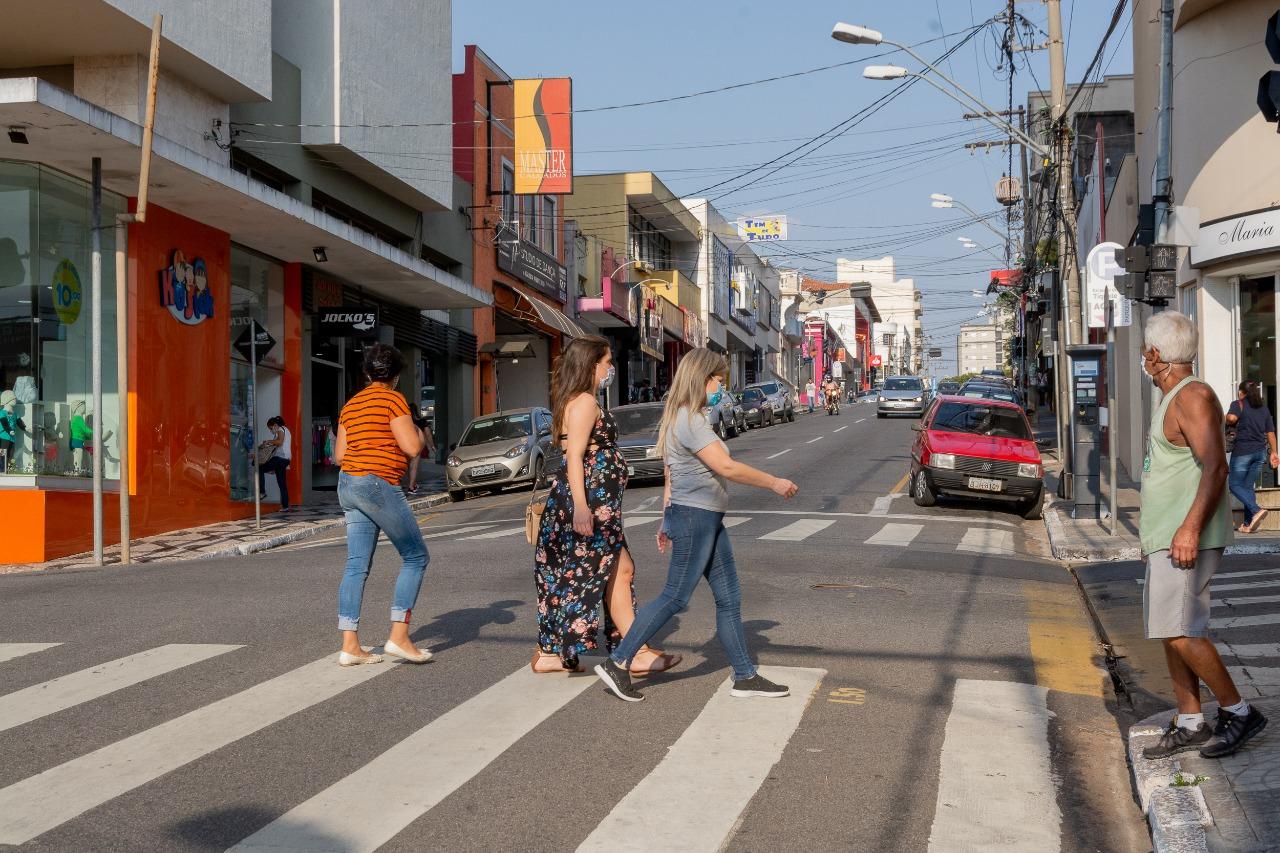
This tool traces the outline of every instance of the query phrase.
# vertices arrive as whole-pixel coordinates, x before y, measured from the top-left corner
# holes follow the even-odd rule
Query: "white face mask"
[[[614,366],[610,365],[607,369],[606,375],[598,381],[598,387],[601,391],[605,390],[612,385],[616,376],[616,371]]]

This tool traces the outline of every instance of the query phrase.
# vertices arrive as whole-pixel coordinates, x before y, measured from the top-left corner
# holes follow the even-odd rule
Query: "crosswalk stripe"
[[[1011,532],[982,527],[968,529],[955,550],[976,553],[1006,555],[1014,553],[1013,542],[1013,537]]]
[[[1240,607],[1259,604],[1280,602],[1280,595],[1260,595],[1258,596],[1251,596],[1233,597],[1222,599],[1212,599],[1211,605],[1217,607]]]
[[[876,545],[897,546],[905,547],[910,545],[924,527],[920,524],[887,523],[878,531],[866,540],[864,544]]]
[[[151,781],[205,755],[345,691],[395,667],[385,664],[340,668],[333,654],[321,659],[11,785],[0,790],[0,844],[20,845],[99,805]]]
[[[1272,581],[1257,581],[1232,584],[1225,584],[1211,583],[1211,589],[1216,592],[1246,590],[1256,589],[1273,588],[1280,586],[1280,579]]]
[[[1239,658],[1280,657],[1280,643],[1246,644],[1239,644],[1219,642],[1215,644],[1221,653],[1235,656]]]
[[[655,850],[690,853],[723,849],[741,814],[780,757],[799,724],[812,695],[827,672],[822,668],[760,667],[762,676],[790,686],[790,697],[764,700],[735,699],[730,695],[731,679],[724,682],[654,770],[624,797],[578,848],[579,853],[638,853]],[[733,744],[750,744],[750,748],[734,748]]]
[[[0,663],[61,645],[61,643],[0,643]]]
[[[525,528],[522,526],[518,527],[503,529],[475,535],[461,537],[464,541],[496,539],[524,533]]]
[[[492,527],[492,524],[481,524],[483,525],[467,526],[451,530],[441,531],[422,535],[424,539],[431,539],[449,536],[458,536],[469,533],[486,530]]]
[[[751,520],[751,517],[725,517],[722,523],[725,528],[731,528]]]
[[[960,679],[956,682],[951,709],[944,732],[936,807],[929,842],[929,853],[959,853],[963,851],[1059,851],[1061,814],[1056,799],[1048,739],[1047,688],[1028,684]],[[998,765],[993,764],[991,745],[1000,743]]]
[[[818,532],[834,524],[834,520],[828,519],[801,519],[757,538],[762,540],[785,541],[801,541]]]
[[[1280,667],[1264,667],[1250,666],[1246,667],[1230,666],[1226,669],[1238,685],[1251,685],[1255,687],[1266,688],[1280,687]]]
[[[169,644],[115,660],[31,686],[0,697],[0,732],[106,695],[180,668],[241,648],[237,645],[193,644]]]
[[[534,674],[526,666],[449,711],[344,778],[299,805],[230,849],[236,853],[252,851],[374,851],[476,775],[509,747],[597,681],[589,676],[569,678]]]
[[[1267,614],[1248,616],[1223,617],[1210,620],[1210,628],[1215,629],[1225,629],[1260,626],[1265,625],[1280,624],[1280,613]]]
[[[1222,589],[1217,584],[1224,581],[1229,582],[1239,578],[1262,577],[1280,575],[1280,569],[1265,569],[1263,570],[1257,570],[1240,572],[1220,573],[1215,575],[1212,582],[1215,589]],[[1139,578],[1135,581],[1140,585],[1145,584],[1145,578]]]
[[[654,522],[660,520],[661,516],[656,516],[642,517],[633,515],[625,518],[624,523],[624,529],[629,529]]]

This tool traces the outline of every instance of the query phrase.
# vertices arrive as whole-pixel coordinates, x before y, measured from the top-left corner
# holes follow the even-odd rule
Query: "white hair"
[[[1198,346],[1198,333],[1192,321],[1185,315],[1173,310],[1167,310],[1153,315],[1147,322],[1144,332],[1144,350],[1157,349],[1163,361],[1169,363],[1192,363],[1196,358]]]

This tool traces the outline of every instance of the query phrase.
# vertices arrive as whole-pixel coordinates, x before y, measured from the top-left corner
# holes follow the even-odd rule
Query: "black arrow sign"
[[[254,320],[251,327],[246,327],[240,336],[236,340],[234,345],[246,360],[252,361],[256,354],[256,364],[260,364],[276,342],[266,329]]]

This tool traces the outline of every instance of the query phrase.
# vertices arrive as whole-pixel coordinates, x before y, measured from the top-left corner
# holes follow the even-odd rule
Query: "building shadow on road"
[[[478,640],[482,629],[490,625],[505,625],[513,623],[516,619],[515,609],[523,606],[528,602],[508,599],[493,602],[483,607],[461,608],[441,614],[414,631],[411,637],[416,644],[442,637],[441,641],[427,643],[435,654]]]

